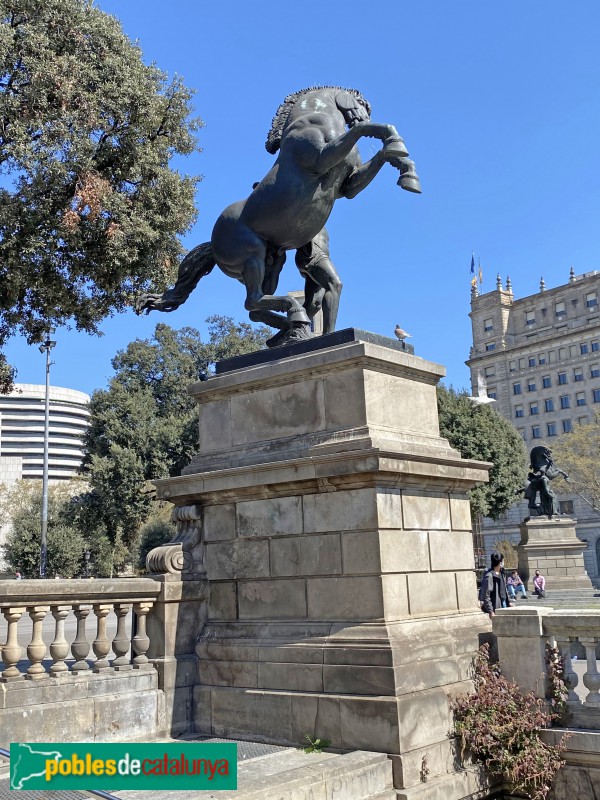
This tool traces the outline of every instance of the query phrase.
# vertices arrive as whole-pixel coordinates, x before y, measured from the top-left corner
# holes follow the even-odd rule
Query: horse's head
[[[371,107],[367,100],[356,90],[333,86],[325,86],[323,87],[310,87],[288,95],[278,109],[272,123],[265,146],[269,153],[275,154],[280,146],[284,128],[292,110],[299,101],[308,103],[312,101],[316,104],[320,103],[323,109],[330,108],[331,113],[341,113],[346,124],[351,127],[358,122],[370,119]]]

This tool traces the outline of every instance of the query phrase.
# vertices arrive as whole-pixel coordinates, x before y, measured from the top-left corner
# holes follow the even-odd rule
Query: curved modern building
[[[14,390],[9,395],[0,395],[0,482],[23,479],[42,479],[43,466],[45,397],[45,385],[15,384]],[[88,426],[90,397],[83,392],[59,387],[50,387],[49,428],[49,480],[66,480],[72,478],[80,467],[83,456],[83,437]]]

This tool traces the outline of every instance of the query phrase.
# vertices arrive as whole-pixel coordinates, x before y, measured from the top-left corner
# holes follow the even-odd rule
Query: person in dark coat
[[[489,614],[490,619],[494,617],[496,608],[510,607],[511,604],[509,600],[504,570],[504,557],[502,553],[495,552],[491,554],[491,567],[483,575],[479,596],[480,605],[483,612]]]

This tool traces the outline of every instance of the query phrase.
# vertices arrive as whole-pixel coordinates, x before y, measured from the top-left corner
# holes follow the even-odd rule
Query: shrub
[[[455,730],[460,742],[462,757],[468,751],[483,765],[490,774],[501,778],[509,783],[512,791],[523,792],[533,800],[545,800],[558,770],[564,764],[560,754],[566,747],[566,737],[562,737],[560,745],[547,745],[540,737],[540,730],[548,727],[557,716],[553,711],[548,711],[545,701],[536,697],[533,692],[523,694],[516,683],[507,680],[501,673],[498,665],[490,663],[488,645],[484,645],[475,657],[473,666],[475,694],[455,696],[451,702],[454,714]]]

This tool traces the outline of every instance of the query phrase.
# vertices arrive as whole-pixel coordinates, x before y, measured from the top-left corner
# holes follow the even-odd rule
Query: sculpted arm
[[[367,162],[357,167],[344,182],[340,190],[340,196],[350,199],[354,197],[368,185],[378,173],[383,165],[387,161],[381,150]]]

